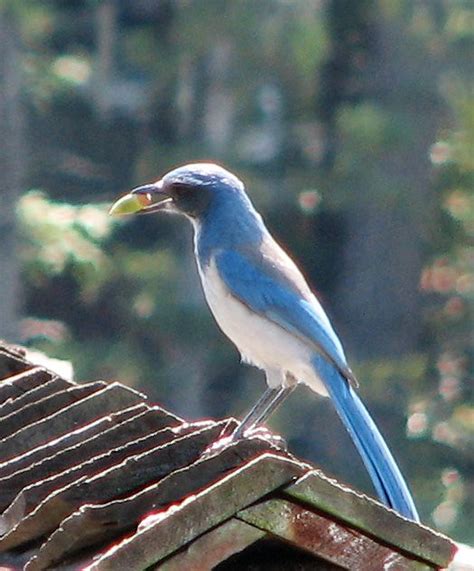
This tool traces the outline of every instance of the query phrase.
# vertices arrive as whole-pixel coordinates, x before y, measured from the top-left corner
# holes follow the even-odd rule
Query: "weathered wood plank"
[[[237,442],[224,449],[220,454],[198,460],[194,463],[170,474],[158,482],[127,498],[98,505],[86,505],[63,521],[60,526],[41,547],[34,565],[30,568],[37,570],[46,568],[84,547],[118,537],[134,528],[147,514],[161,510],[170,505],[183,500],[187,496],[212,484],[251,459],[269,451],[268,441],[256,438],[250,440]],[[302,466],[300,472],[304,472]]]
[[[266,454],[251,461],[203,491],[187,498],[180,505],[176,505],[148,520],[138,530],[136,534],[114,546],[84,571],[115,571],[120,568],[129,571],[139,571],[160,561],[211,528],[230,518],[233,514],[254,502],[266,494],[280,487],[295,477],[301,469],[299,464],[280,456]]]
[[[106,384],[102,382],[95,382],[82,385],[76,385],[54,393],[41,399],[36,402],[32,402],[23,407],[0,419],[0,439],[5,438],[14,433],[57,412],[62,409],[105,388]],[[29,391],[25,396],[32,392],[37,391]],[[47,384],[54,383],[54,380]]]
[[[384,546],[359,532],[309,510],[296,503],[281,499],[271,499],[257,504],[237,513],[236,517],[264,531],[272,534],[335,564],[352,571],[378,571],[382,569],[397,569],[397,571],[423,571],[431,568],[426,564],[407,557],[389,547]]]
[[[71,432],[69,432],[60,437],[49,441],[24,453],[9,459],[8,461],[0,463],[0,478],[6,477],[15,472],[24,470],[43,459],[53,456],[66,448],[72,447],[101,433],[114,426],[143,413],[148,410],[148,406],[144,402],[99,418]]]
[[[452,559],[456,550],[454,543],[444,536],[428,528],[405,519],[374,500],[349,488],[342,486],[335,481],[330,479],[319,471],[312,471],[297,482],[284,490],[283,494],[290,499],[295,499],[326,513],[347,524],[351,527],[358,529],[369,535],[376,537],[399,550],[414,554],[420,558],[441,567],[446,567]]]
[[[15,399],[9,399],[0,406],[0,415],[1,419],[18,411],[29,405],[36,403],[44,398],[60,391],[62,391],[77,385],[59,377],[55,377],[51,375],[51,379],[28,391]]]
[[[171,441],[195,429],[191,424],[186,424],[181,433],[168,428],[128,441],[123,444],[105,451],[82,462],[78,461],[69,467],[56,464],[57,471],[50,473],[46,472],[45,478],[29,483],[29,473],[31,469],[22,474],[22,477],[14,476],[6,481],[0,481],[0,506],[3,510],[13,501],[21,503],[24,518],[53,492],[81,479],[85,476],[90,476],[98,474],[120,463],[127,458],[137,454],[141,454]],[[4,520],[8,518],[8,509],[4,514]]]
[[[157,481],[172,472],[194,462],[217,437],[228,422],[224,421],[202,429],[137,455],[130,456],[117,465],[90,477],[84,476],[55,491],[48,489],[50,482],[46,481],[23,490],[2,516],[3,535],[0,539],[0,552],[17,547],[56,529],[60,522],[85,503],[106,502],[118,497],[122,497],[150,482]],[[46,491],[52,492],[43,499]]]
[[[206,533],[195,540],[184,549],[152,568],[157,571],[181,571],[185,570],[202,571],[210,571],[217,565],[265,536],[265,532],[240,520],[232,518],[218,527]]]
[[[3,345],[0,348],[0,388],[2,385],[2,380],[32,368],[33,364],[24,359],[24,353],[21,348],[17,351],[10,346],[8,348]],[[2,402],[1,397],[0,398],[0,402]]]
[[[31,390],[46,383],[54,378],[54,374],[41,367],[25,364],[24,368],[4,380],[0,380],[0,404],[4,405],[8,402],[16,399]],[[1,360],[2,354],[0,349],[0,365],[2,362]]]
[[[143,450],[157,445],[164,442],[167,435],[171,438],[183,435],[196,429],[196,425],[185,423],[180,424],[177,418],[157,407],[153,407],[136,416],[75,445],[65,449],[52,456],[46,457],[34,464],[0,478],[0,509],[4,509],[24,487],[46,479],[54,486],[61,487],[64,483],[52,478],[64,472],[69,479],[77,478],[79,473],[85,469],[95,474],[107,465],[119,462],[116,450],[125,457],[137,452],[139,445]],[[101,455],[105,455],[102,463],[100,463]],[[171,432],[170,428],[175,428],[175,432]],[[166,427],[169,433],[163,432]]]
[[[0,449],[3,461],[16,456],[43,444],[68,432],[79,428],[104,415],[122,410],[145,400],[144,395],[116,383],[112,383],[101,390],[41,420],[22,428],[10,436],[0,441]]]

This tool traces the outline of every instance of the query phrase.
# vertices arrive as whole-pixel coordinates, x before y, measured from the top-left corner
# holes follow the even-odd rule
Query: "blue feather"
[[[379,430],[348,380],[353,378],[349,368],[340,342],[320,305],[312,295],[303,299],[296,280],[290,281],[287,275],[280,273],[270,261],[260,258],[258,265],[252,262],[252,253],[242,254],[235,250],[222,250],[215,255],[216,266],[230,293],[255,312],[267,318],[314,347],[313,365],[324,384],[340,417],[359,451],[381,501],[404,516],[418,522],[418,515],[406,483]]]
[[[345,377],[353,379],[353,376],[347,364],[342,346],[326,315],[314,296],[310,294],[307,299],[303,299],[297,283],[292,284],[286,275],[284,283],[271,261],[264,259],[259,260],[259,265],[252,263],[250,254],[244,255],[234,250],[219,251],[215,258],[217,270],[230,292],[251,309],[282,327],[282,328],[314,346],[315,351],[322,352]]]
[[[313,363],[318,374],[323,381],[339,416],[343,422],[359,452],[370,475],[375,488],[380,498],[384,503],[404,516],[415,521],[419,521],[419,517],[409,490],[405,481],[398,467],[382,436],[370,415],[354,390],[340,374],[321,356],[315,355]]]

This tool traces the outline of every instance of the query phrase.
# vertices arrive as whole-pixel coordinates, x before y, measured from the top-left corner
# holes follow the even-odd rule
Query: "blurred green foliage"
[[[203,302],[193,266],[189,231],[179,219],[146,217],[118,223],[107,216],[107,206],[122,190],[157,177],[178,163],[209,159],[225,162],[243,178],[273,231],[293,252],[331,310],[349,347],[351,361],[361,381],[361,392],[388,439],[413,488],[424,520],[462,541],[472,541],[474,459],[471,445],[474,428],[473,394],[468,375],[474,363],[470,338],[474,284],[472,249],[474,210],[474,107],[469,76],[473,43],[472,4],[466,0],[426,2],[408,0],[248,1],[160,1],[146,9],[140,3],[51,0],[43,3],[20,0],[14,4],[22,36],[22,65],[29,151],[28,188],[18,203],[25,298],[24,341],[73,362],[77,379],[115,378],[142,389],[179,414],[189,416],[241,414],[264,388],[259,372],[239,365],[236,352],[217,330]],[[411,260],[410,246],[420,254],[414,271],[421,292],[416,319],[422,333],[400,351],[386,349],[384,335],[360,335],[355,316],[337,305],[348,252],[361,265],[369,283],[381,279],[373,287],[404,276],[379,276],[399,259]],[[300,390],[271,422],[288,438],[291,449],[344,479],[369,490],[365,471],[352,469],[359,461],[328,403]],[[402,241],[386,212],[399,207],[405,230],[421,234],[419,241],[371,264],[371,230],[378,224],[375,241]],[[359,301],[362,315],[389,313],[402,299],[374,300],[369,288]],[[350,218],[360,211],[367,237],[367,252],[351,251]],[[386,336],[409,337],[410,325],[399,331],[386,325]],[[375,220],[368,219],[375,204]]]

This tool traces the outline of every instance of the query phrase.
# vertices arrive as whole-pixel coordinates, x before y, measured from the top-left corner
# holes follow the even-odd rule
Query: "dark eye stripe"
[[[192,187],[183,183],[173,183],[172,186],[172,191],[178,195],[182,195],[192,190]]]

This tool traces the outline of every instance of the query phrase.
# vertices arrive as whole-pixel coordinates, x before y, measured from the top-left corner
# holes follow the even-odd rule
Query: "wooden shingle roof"
[[[333,481],[321,472],[271,444],[267,439],[256,437],[228,445],[210,454],[208,449],[225,429],[233,428],[235,420],[188,422],[146,400],[145,396],[118,383],[74,383],[26,360],[23,350],[0,344],[0,569],[37,571],[43,569],[132,571],[148,568],[168,570],[293,569],[332,569],[369,570],[439,569],[447,566],[456,549],[451,541],[426,527],[409,522],[373,500]]]

